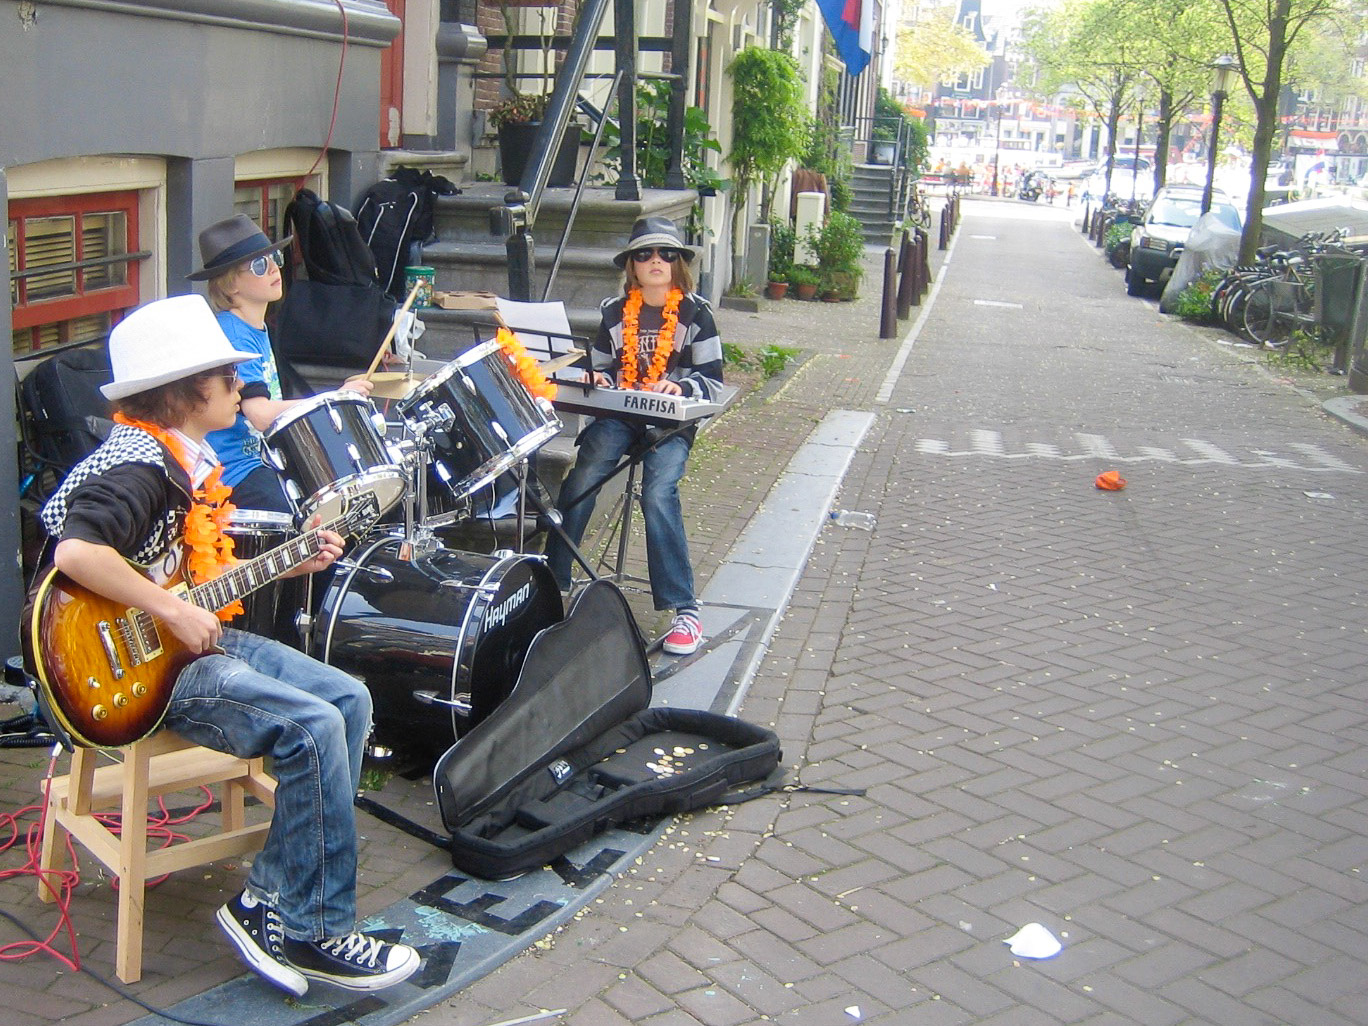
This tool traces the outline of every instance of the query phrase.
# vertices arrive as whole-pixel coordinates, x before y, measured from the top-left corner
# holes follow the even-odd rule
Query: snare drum
[[[488,341],[469,350],[420,383],[397,407],[399,413],[415,430],[426,429],[433,440],[434,460],[442,466],[437,474],[445,480],[455,498],[460,499],[481,488],[537,450],[558,433],[561,425],[550,402],[534,398],[515,376],[497,341]]]
[[[438,547],[407,562],[398,555],[405,540],[392,536],[373,537],[345,559],[323,597],[315,623],[314,656],[363,679],[372,694],[377,741],[390,747],[445,752],[461,734],[490,713],[511,692],[535,634],[563,619],[561,598],[549,570],[540,559],[510,554],[485,555]]]
[[[302,576],[274,580],[243,598],[244,612],[231,622],[230,626],[298,647],[299,639],[296,618],[303,610],[307,595],[307,578]],[[224,532],[233,542],[234,556],[241,561],[253,559],[288,541],[297,534],[289,514],[263,510],[237,509],[231,514],[229,523]]]
[[[355,496],[373,494],[381,514],[399,502],[406,488],[405,471],[383,441],[384,422],[368,398],[351,391],[341,390],[322,393],[300,402],[276,418],[262,438],[263,460],[282,476],[286,492],[303,522],[320,513],[325,524],[337,519]]]

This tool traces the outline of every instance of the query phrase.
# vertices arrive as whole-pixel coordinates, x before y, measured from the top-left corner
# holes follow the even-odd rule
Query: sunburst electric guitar
[[[183,668],[198,657],[147,611],[117,603],[92,592],[51,566],[30,589],[24,616],[23,641],[47,708],[74,742],[87,747],[112,748],[127,745],[155,731],[165,714],[177,676]],[[277,579],[314,557],[321,549],[320,531],[329,530],[348,537],[366,530],[379,516],[374,495],[357,496],[338,519],[301,535],[253,559],[235,565],[214,580],[193,587],[185,579],[183,549],[179,545],[153,567],[130,564],[165,589],[180,594],[197,606],[215,611]]]

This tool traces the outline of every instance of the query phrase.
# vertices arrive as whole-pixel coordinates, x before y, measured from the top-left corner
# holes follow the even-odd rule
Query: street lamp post
[[[1213,63],[1212,124],[1210,136],[1206,179],[1201,202],[1201,211],[1204,215],[1210,210],[1212,201],[1215,171],[1219,142],[1219,132],[1224,102],[1227,96],[1230,80],[1236,68],[1236,60],[1228,55],[1220,55]]]

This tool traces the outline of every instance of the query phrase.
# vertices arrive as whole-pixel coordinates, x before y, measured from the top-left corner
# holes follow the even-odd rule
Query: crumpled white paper
[[[1056,956],[1062,949],[1062,943],[1045,927],[1039,923],[1033,922],[1021,927],[1013,936],[1006,939],[1004,943],[1008,944],[1011,952],[1020,957],[1036,959],[1046,959]]]

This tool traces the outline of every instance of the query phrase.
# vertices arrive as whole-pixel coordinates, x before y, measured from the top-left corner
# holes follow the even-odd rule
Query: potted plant
[[[513,93],[489,111],[489,122],[497,130],[502,177],[505,184],[516,185],[520,183],[549,98],[548,94]],[[556,155],[548,182],[549,186],[569,186],[574,180],[581,135],[579,127],[572,123],[567,129]]]
[[[785,219],[776,219],[771,225],[768,280],[766,292],[768,299],[782,299],[789,285],[788,275],[792,269],[796,236],[793,226]]]
[[[856,218],[841,211],[832,211],[824,225],[809,227],[808,243],[818,258],[818,276],[823,297],[835,300],[849,300],[855,298],[862,273],[864,242],[861,226]]]
[[[788,282],[794,289],[798,299],[809,300],[815,297],[820,280],[816,270],[805,265],[794,264],[788,275]]]
[[[733,83],[732,110],[732,141],[727,160],[731,167],[733,185],[729,232],[732,242],[733,279],[743,275],[744,251],[741,233],[742,214],[747,208],[753,186],[774,183],[788,162],[803,152],[808,126],[801,73],[797,60],[791,54],[751,45],[740,51],[726,69]],[[768,217],[768,206],[761,210],[762,217]],[[775,191],[772,187],[767,193],[771,200]]]

